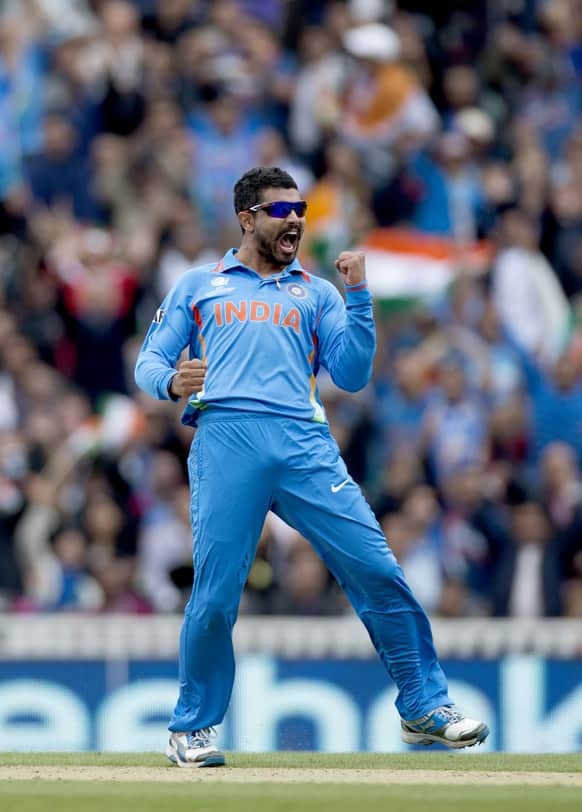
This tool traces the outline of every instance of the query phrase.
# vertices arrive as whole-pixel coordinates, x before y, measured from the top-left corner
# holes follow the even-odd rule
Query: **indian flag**
[[[366,255],[366,272],[370,289],[376,300],[392,305],[416,303],[435,299],[453,282],[460,268],[474,275],[483,274],[488,268],[492,258],[492,247],[488,242],[483,241],[460,245],[452,239],[423,233],[410,229],[380,228],[371,231],[360,246]]]
[[[74,461],[102,452],[118,452],[143,435],[147,427],[145,414],[137,402],[131,398],[120,394],[109,394],[103,398],[99,406],[99,414],[93,415],[74,432],[67,440],[67,449]]]

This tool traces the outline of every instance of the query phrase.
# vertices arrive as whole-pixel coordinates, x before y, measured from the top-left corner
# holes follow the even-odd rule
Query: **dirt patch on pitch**
[[[102,767],[75,766],[0,766],[0,781],[9,780],[127,782],[188,783],[292,783],[347,784],[416,784],[467,785],[537,785],[582,786],[582,773],[526,772],[499,772],[451,770],[444,771],[426,770],[351,769],[245,768],[181,769],[175,767]]]

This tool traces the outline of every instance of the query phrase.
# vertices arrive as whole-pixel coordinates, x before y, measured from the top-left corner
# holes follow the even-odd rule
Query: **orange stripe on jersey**
[[[198,307],[194,304],[192,307],[192,309],[194,320],[199,331],[199,336],[198,336],[202,351],[202,360],[205,364],[207,360],[206,348],[206,344],[205,339],[202,333],[203,325],[203,321]]]
[[[325,422],[325,413],[322,407],[318,402],[316,398],[316,387],[317,385],[315,373],[313,369],[318,343],[318,340],[315,331],[312,335],[313,348],[308,357],[308,361],[312,367],[312,371],[309,380],[310,385],[309,400],[314,410],[312,418],[314,422],[322,423]]]
[[[192,307],[193,316],[197,327],[201,330],[203,325],[202,318],[198,307],[194,304]]]
[[[200,333],[199,338],[199,339],[202,351],[202,359],[201,359],[205,364],[207,361],[207,353],[206,344],[204,336]]]
[[[318,311],[315,323],[315,329],[317,329],[322,313],[322,306],[320,306],[319,311]],[[314,336],[314,340],[315,344],[317,342],[317,338],[315,333],[315,331],[313,335]]]
[[[312,341],[313,347],[311,352],[308,357],[308,362],[313,366],[318,344],[318,339],[315,331],[312,335]]]

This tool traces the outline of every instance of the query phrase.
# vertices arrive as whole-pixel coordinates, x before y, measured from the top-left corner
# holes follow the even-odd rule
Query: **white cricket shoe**
[[[216,767],[225,765],[225,754],[210,742],[216,735],[214,728],[209,727],[197,731],[189,732],[171,732],[166,753],[169,760],[181,767]]]
[[[418,719],[410,721],[401,720],[401,737],[405,743],[414,744],[431,745],[436,742],[451,748],[462,748],[480,744],[486,739],[490,732],[488,727],[485,723],[467,718],[454,706],[442,706]]]

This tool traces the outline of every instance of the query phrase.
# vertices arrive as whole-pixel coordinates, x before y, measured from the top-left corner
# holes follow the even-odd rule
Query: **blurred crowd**
[[[414,590],[430,615],[450,616],[582,616],[582,24],[578,0],[448,0],[4,0],[0,5],[0,609],[4,611],[169,612],[182,610],[193,579],[186,458],[193,432],[179,424],[179,408],[137,392],[132,378],[136,353],[159,302],[185,269],[217,258],[240,240],[231,202],[233,182],[252,165],[280,165],[295,177],[309,204],[303,263],[331,279],[335,251],[360,244],[372,230],[402,227],[462,246],[486,240],[491,259],[479,275],[466,267],[460,250],[452,283],[426,302],[377,304],[379,346],[373,382],[357,396],[343,394],[322,374],[319,382],[331,426],[354,478],[361,483]],[[340,591],[305,540],[270,513],[244,595],[243,613],[334,615],[350,611]]]

